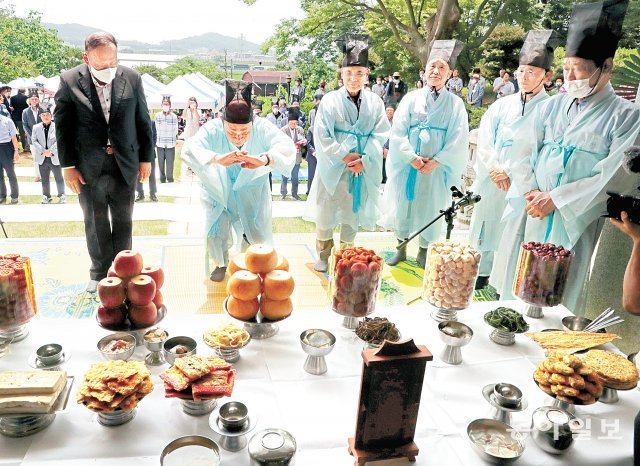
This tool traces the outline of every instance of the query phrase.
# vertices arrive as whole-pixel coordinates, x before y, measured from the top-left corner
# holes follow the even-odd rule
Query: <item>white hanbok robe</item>
[[[338,224],[342,225],[341,241],[352,242],[359,227],[366,229],[374,229],[378,215],[379,191],[382,175],[383,146],[387,139],[390,127],[382,101],[375,93],[361,91],[359,111],[344,87],[326,94],[321,101],[316,113],[314,125],[314,142],[316,151],[317,167],[316,177],[311,188],[304,219],[316,222],[319,240],[331,240],[333,230]],[[354,176],[342,159],[348,154],[353,152],[361,154],[364,171],[358,176]]]
[[[383,197],[384,211],[379,223],[385,228],[394,230],[398,239],[404,239],[424,226],[440,214],[440,210],[449,207],[451,200],[450,186],[460,186],[462,174],[467,164],[469,138],[468,117],[463,101],[443,88],[435,102],[429,89],[423,88],[408,93],[401,101],[395,113],[390,137],[386,168],[388,178]],[[441,165],[431,174],[420,174],[411,164],[417,154],[438,161]],[[441,219],[420,235],[420,246],[425,247],[440,237],[444,219]]]
[[[182,159],[198,176],[202,185],[201,200],[206,212],[205,231],[207,246],[207,253],[217,266],[228,265],[228,251],[233,243],[232,229],[240,242],[245,234],[250,243],[272,243],[272,225],[271,196],[268,176],[273,168],[289,177],[295,163],[296,151],[294,144],[281,130],[263,118],[256,118],[253,122],[251,133],[248,140],[242,148],[252,156],[256,156],[267,153],[272,163],[268,166],[252,169],[246,169],[237,164],[225,167],[211,161],[216,154],[225,154],[239,149],[230,142],[224,129],[222,119],[207,122],[193,137],[186,141],[181,154]]]
[[[499,189],[491,180],[489,174],[492,169],[500,168],[512,179],[511,155],[513,140],[518,133],[529,130],[533,125],[534,111],[538,104],[550,97],[542,90],[523,106],[520,93],[507,96],[494,102],[483,115],[479,128],[475,168],[476,180],[470,189],[482,199],[474,207],[470,230],[470,243],[481,252],[482,258],[479,276],[490,276],[494,253],[498,248],[506,223],[501,223],[502,216],[507,203],[506,192]]]
[[[602,227],[602,215],[606,213],[607,191],[626,192],[634,188],[637,180],[622,169],[624,150],[634,143],[640,130],[640,109],[632,103],[616,96],[610,84],[598,93],[583,100],[578,111],[576,100],[568,94],[559,94],[542,103],[538,108],[534,126],[523,138],[514,154],[524,169],[518,169],[508,196],[509,205],[506,215],[524,205],[523,194],[535,189],[549,193],[557,209],[541,220],[527,216],[523,241],[549,242],[572,250],[574,256],[563,303],[577,315],[583,312],[586,285],[592,255]],[[502,254],[518,255],[519,244]]]

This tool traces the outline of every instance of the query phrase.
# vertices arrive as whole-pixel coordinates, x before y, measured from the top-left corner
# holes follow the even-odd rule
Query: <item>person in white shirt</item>
[[[510,76],[508,72],[504,72],[503,77],[501,82],[494,86],[494,92],[496,92],[496,98],[499,99],[515,93],[515,88],[513,84],[510,80]]]
[[[190,97],[187,103],[187,107],[183,111],[181,116],[185,123],[185,127],[183,132],[183,136],[185,140],[189,139],[190,137],[194,136],[200,127],[200,121],[202,117],[202,114],[199,109],[197,99],[194,97]]]
[[[35,124],[41,123],[40,113],[41,113],[39,96],[36,88],[30,89],[28,101],[29,105],[22,113],[22,123],[26,137],[27,144],[30,148],[32,130]],[[39,166],[34,159],[35,182],[39,182],[41,180]]]
[[[493,84],[494,92],[496,92],[496,98],[497,96],[497,91],[495,90],[497,86],[501,84],[503,82],[503,78],[506,71],[505,69],[500,69],[499,72],[499,76],[495,78]]]
[[[160,179],[161,183],[174,182],[174,168],[175,156],[176,138],[178,134],[178,122],[177,117],[171,110],[171,102],[169,96],[164,96],[162,103],[162,112],[155,114],[155,122],[157,134],[156,146],[158,165],[160,172]]]

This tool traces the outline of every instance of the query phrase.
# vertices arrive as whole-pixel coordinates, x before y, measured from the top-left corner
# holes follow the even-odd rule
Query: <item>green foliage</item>
[[[481,107],[477,107],[469,106],[465,101],[465,105],[469,116],[469,129],[472,130],[478,128],[482,117],[487,110],[486,106]]]
[[[13,56],[9,54],[4,50],[0,50],[0,82],[8,82],[14,79],[26,76],[32,77],[39,74],[35,64],[30,60],[24,56],[20,55]]]
[[[496,27],[491,35],[485,42],[483,48],[483,58],[481,62],[483,74],[487,77],[497,76],[499,69],[505,69],[511,73],[518,67],[519,61],[519,53],[523,43],[525,32],[522,27],[505,24],[501,24]]]
[[[162,71],[162,79],[155,77],[164,83],[168,83],[177,77],[191,73],[200,72],[212,81],[221,81],[224,77],[224,72],[215,61],[211,60],[201,59],[190,56],[186,56],[178,60],[172,65]]]
[[[614,62],[614,72],[612,78],[612,83],[615,88],[617,93],[622,96],[631,100],[636,98],[640,81],[640,50],[619,49]]]
[[[164,73],[162,69],[154,65],[143,64],[132,68],[141,75],[146,74],[150,75],[159,81],[163,82],[166,84],[168,83],[163,81],[165,78]]]
[[[64,68],[74,63],[73,59],[78,53],[69,47],[65,46],[55,30],[46,29],[41,23],[41,16],[35,12],[31,12],[25,17],[16,16],[12,7],[6,8],[0,8],[0,49],[10,57],[11,69],[6,73],[0,74],[0,80],[8,80],[9,75],[15,75],[25,77],[29,77],[35,74],[42,74],[46,76],[52,76],[57,74]],[[1,67],[8,68],[6,59]]]

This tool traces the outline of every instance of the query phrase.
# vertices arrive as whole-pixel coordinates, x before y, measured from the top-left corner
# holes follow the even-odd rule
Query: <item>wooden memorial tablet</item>
[[[348,439],[350,454],[356,458],[355,465],[363,465],[368,461],[405,457],[414,462],[419,451],[414,438],[426,364],[434,358],[426,347],[421,345],[416,346],[413,339],[396,343],[385,341],[381,347],[362,351],[362,356],[364,361],[355,438]]]

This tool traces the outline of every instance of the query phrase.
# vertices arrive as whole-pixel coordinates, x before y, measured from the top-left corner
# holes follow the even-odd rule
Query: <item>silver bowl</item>
[[[40,363],[45,366],[50,366],[54,365],[62,360],[64,356],[63,350],[61,344],[52,343],[40,346],[36,351],[36,357]]]
[[[272,428],[268,428],[253,435],[248,444],[248,448],[251,466],[290,466],[294,464],[297,445],[295,438],[288,432],[281,429]]]
[[[467,345],[471,340],[473,336],[473,330],[468,326],[457,321],[450,320],[441,322],[438,325],[440,336],[446,346],[440,355],[441,360],[446,363],[454,365],[460,364],[462,361],[461,347]]]
[[[99,340],[97,344],[97,348],[103,357],[108,360],[127,360],[134,354],[136,347],[136,341],[135,337],[128,333],[118,332],[106,336]],[[106,353],[103,349],[104,346],[114,340],[123,340],[130,344],[130,348],[117,353]]]
[[[193,435],[179,438],[169,443],[163,450],[160,457],[160,462],[161,466],[164,466],[167,456],[182,448],[192,446],[197,446],[205,448],[211,451],[208,456],[211,456],[211,461],[210,466],[218,466],[220,463],[220,450],[216,442],[206,437]],[[174,461],[169,464],[175,464],[188,465],[188,459],[182,459]]]
[[[232,432],[241,430],[247,421],[249,414],[247,406],[243,403],[236,401],[231,401],[222,405],[219,410],[219,419],[221,424],[228,430]]]
[[[523,395],[521,390],[513,384],[505,383],[499,383],[494,386],[493,394],[497,402],[502,406],[513,408],[513,407],[517,407],[520,403]]]
[[[327,366],[324,357],[332,351],[336,343],[336,339],[334,335],[326,330],[318,329],[310,329],[303,331],[300,335],[300,341],[303,351],[308,355],[303,368],[309,373],[315,375],[321,375],[327,371]]]
[[[184,336],[178,336],[176,337],[169,338],[163,342],[163,353],[166,360],[169,364],[173,365],[174,361],[179,358],[191,355],[196,354],[197,345],[196,341],[192,338]],[[171,349],[179,345],[187,347],[188,351],[182,354],[177,354],[171,351]]]
[[[163,345],[170,334],[165,330],[157,327],[153,327],[145,332],[143,336],[144,345],[146,349],[150,351],[145,357],[145,363],[152,366],[156,366],[164,364],[166,361],[163,352]],[[164,340],[160,341],[147,341],[145,337],[150,331],[161,330],[165,332],[166,336]]]
[[[517,460],[523,453],[525,449],[525,444],[521,434],[516,431],[509,425],[503,422],[491,419],[478,419],[468,424],[467,433],[470,441],[477,454],[485,461],[496,464],[508,464]],[[504,439],[512,445],[514,450],[513,456],[500,456],[495,453],[491,453],[482,445],[482,441],[487,435],[498,436]]]
[[[593,321],[584,317],[576,316],[566,316],[562,320],[563,329],[567,331],[581,331],[588,325]],[[606,329],[601,329],[596,333],[606,333]]]
[[[578,419],[572,414],[559,408],[547,406],[543,406],[535,410],[532,416],[532,420],[531,431],[534,442],[543,450],[552,454],[562,454],[573,445],[573,435],[579,431],[583,425],[582,421]]]

